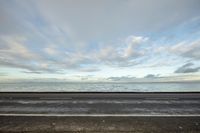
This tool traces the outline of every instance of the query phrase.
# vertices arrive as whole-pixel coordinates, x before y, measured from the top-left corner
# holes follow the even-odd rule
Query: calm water
[[[28,91],[39,92],[37,91],[46,92],[72,92],[70,91],[79,92],[88,92],[86,91],[93,92],[120,92],[169,92],[182,92],[191,91],[189,92],[199,91],[200,93],[200,83],[192,82],[194,83],[78,83],[54,82],[56,83],[50,82],[44,82],[40,83],[32,82],[25,82],[23,83],[0,83],[0,92],[7,92],[14,91],[19,92]]]

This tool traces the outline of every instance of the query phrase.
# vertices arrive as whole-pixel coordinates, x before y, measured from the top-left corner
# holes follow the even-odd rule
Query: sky
[[[144,81],[148,80],[173,81],[179,80],[183,81],[188,80],[200,80],[200,0],[0,0],[0,80],[35,79],[54,79],[86,81],[89,80],[102,81]]]

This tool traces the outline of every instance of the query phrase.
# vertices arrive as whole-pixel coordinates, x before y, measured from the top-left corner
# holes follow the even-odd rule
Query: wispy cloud
[[[109,81],[114,81],[118,82],[116,81],[123,82],[129,82],[130,81],[131,82],[137,80],[137,78],[136,77],[126,76],[122,76],[120,77],[110,77],[106,79]]]
[[[192,63],[187,63],[177,69],[175,72],[176,73],[194,73],[199,71],[200,69],[200,67],[192,67],[195,65]]]
[[[0,76],[7,76],[9,74],[2,72],[0,72]]]
[[[125,67],[136,65],[137,63],[135,59],[137,58],[141,58],[143,56],[144,52],[141,48],[141,44],[142,46],[148,39],[147,37],[137,36],[128,36],[127,38],[123,39],[120,41],[113,44],[109,44],[105,43],[96,53],[97,60],[99,60],[104,63],[112,66]]]
[[[158,78],[159,76],[160,75],[149,74],[144,77],[145,78]]]
[[[80,75],[91,73],[107,77],[116,77],[114,75],[119,72],[119,78],[110,78],[110,80],[132,80],[136,76],[141,77],[152,78],[158,76],[156,74],[173,75],[177,65],[189,61],[199,64],[200,54],[199,26],[200,24],[200,7],[199,0],[178,0],[178,2],[173,0],[164,1],[156,0],[145,1],[141,0],[124,1],[106,0],[97,1],[89,0],[84,1],[78,0],[73,1],[71,0],[66,1],[62,0],[57,1],[51,0],[31,1],[24,1],[13,0],[11,1],[0,1],[0,67],[18,68],[14,70],[27,75],[35,75],[42,76],[46,74],[59,74],[66,75],[73,72]],[[175,73],[182,73],[199,71],[198,67],[190,65],[178,69]],[[127,77],[126,78],[127,73],[133,76]],[[150,73],[153,75],[148,75]]]
[[[81,68],[80,71],[85,72],[93,72],[100,71],[100,69],[96,67],[91,68],[93,67],[89,68]]]
[[[198,60],[200,59],[200,51],[199,53],[200,49],[200,40],[194,40],[196,41],[188,42],[184,42],[184,41],[177,44],[171,47],[170,50],[172,52],[175,54],[177,54],[181,56],[190,58]]]
[[[101,68],[94,68],[93,65],[98,65],[98,63],[105,65],[107,64],[112,66],[125,67],[131,66],[136,64],[136,61],[133,59],[139,58],[143,55],[142,50],[139,50],[140,45],[141,45],[147,41],[147,38],[139,36],[130,36],[126,38],[121,42],[116,42],[121,44],[116,48],[114,43],[108,46],[106,43],[100,48],[98,50],[94,49],[87,53],[83,51],[79,51],[67,52],[67,49],[60,47],[61,51],[59,51],[57,45],[49,45],[42,50],[45,52],[36,52],[32,50],[32,47],[27,47],[26,43],[27,39],[24,37],[12,37],[2,36],[0,40],[3,42],[0,45],[3,49],[0,49],[1,53],[1,57],[0,59],[1,65],[11,67],[19,68],[29,70],[23,72],[30,73],[35,73],[39,74],[44,72],[55,73],[67,69],[72,69],[84,72],[92,72],[99,71]]]

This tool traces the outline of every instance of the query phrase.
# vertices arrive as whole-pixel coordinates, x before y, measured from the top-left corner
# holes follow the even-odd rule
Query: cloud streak
[[[149,74],[144,77],[145,78],[159,78],[159,75]]]
[[[25,43],[27,39],[24,37],[12,37],[2,36],[0,40],[2,42],[0,45],[3,49],[0,49],[1,53],[0,64],[1,66],[5,66],[24,69],[29,71],[22,71],[28,73],[38,73],[36,74],[45,73],[61,73],[62,70],[69,69],[73,69],[82,72],[91,72],[100,71],[100,68],[96,67],[94,69],[93,65],[98,65],[98,63],[105,65],[115,66],[120,67],[126,67],[135,65],[136,63],[135,59],[139,58],[143,55],[142,51],[138,50],[140,46],[148,40],[147,38],[139,36],[132,36],[125,38],[121,43],[124,43],[116,48],[114,44],[107,46],[106,42],[100,49],[99,48],[96,52],[96,48],[88,53],[81,51],[66,52],[65,50],[59,51],[56,45],[49,45],[42,50],[45,52],[37,53],[31,49],[26,46],[27,44]]]
[[[196,41],[188,42],[182,42],[175,45],[170,48],[170,51],[181,56],[191,58],[196,60],[200,60],[200,51],[199,53],[200,49],[200,40],[194,40]]]
[[[0,72],[0,76],[7,76],[9,74],[2,72]]]
[[[84,2],[80,0],[62,0],[56,1],[52,0],[30,1],[21,0],[23,1],[14,0],[12,1],[0,1],[0,67],[13,68],[17,68],[17,72],[29,75],[36,74],[40,76],[47,74],[61,74],[65,75],[74,73],[82,75],[90,73],[110,77],[115,77],[118,73],[120,78],[114,78],[109,80],[130,80],[136,75],[140,77],[148,76],[145,78],[152,78],[160,74],[174,74],[175,67],[177,63],[181,63],[189,61],[199,64],[200,54],[200,42],[199,38],[200,34],[199,30],[200,18],[199,14],[200,10],[200,5],[198,0],[178,0],[178,2],[173,0],[164,1],[156,0],[145,1],[141,0],[124,1],[106,0],[99,1],[85,0]],[[190,73],[198,71],[200,69],[195,67],[189,66],[181,66],[175,73]],[[168,39],[163,39],[173,35],[173,38]],[[131,77],[124,77],[124,75],[129,75],[130,72]],[[183,28],[179,27],[184,24]],[[153,75],[148,75],[150,73]]]
[[[191,63],[187,63],[177,69],[175,72],[176,73],[194,73],[199,71],[200,69],[200,67],[191,67],[195,64]]]

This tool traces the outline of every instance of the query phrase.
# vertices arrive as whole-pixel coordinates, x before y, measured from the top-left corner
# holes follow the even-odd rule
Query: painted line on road
[[[184,115],[176,114],[151,114],[153,115],[147,114],[8,114],[4,113],[6,114],[0,114],[0,116],[40,116],[49,117],[53,116],[64,117],[77,117],[75,116],[80,117],[127,117],[131,116],[136,117],[200,117],[200,114],[190,114],[192,115],[184,114],[186,115],[182,114]]]
[[[72,98],[38,98],[41,100],[72,100]]]

